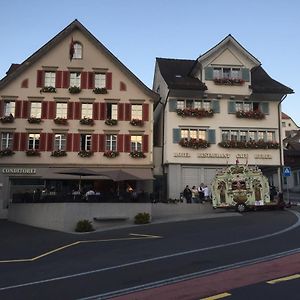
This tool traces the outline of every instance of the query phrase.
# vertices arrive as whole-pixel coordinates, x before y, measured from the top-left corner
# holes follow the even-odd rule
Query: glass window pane
[[[184,109],[185,107],[185,101],[183,100],[177,100],[177,109]]]
[[[222,141],[226,141],[230,140],[230,135],[228,130],[222,130]]]
[[[240,141],[246,142],[247,140],[247,132],[245,131],[240,131]]]
[[[214,68],[213,71],[213,77],[214,79],[218,79],[222,78],[222,69],[220,68]]]
[[[238,131],[236,131],[232,130],[230,133],[230,139],[233,141],[237,141],[238,139]]]
[[[243,102],[236,102],[235,105],[236,111],[243,111]]]
[[[39,149],[40,136],[39,132],[38,134],[36,133],[30,133],[28,137],[29,137],[28,142],[28,149],[37,150]]]
[[[15,116],[15,101],[5,101],[4,104],[4,116],[9,116],[10,114],[14,116]]]
[[[202,101],[200,100],[195,100],[194,103],[194,108],[197,109],[201,109],[202,107]]]
[[[57,104],[56,102],[56,118],[62,118],[67,119],[67,103],[62,103],[58,102]]]
[[[203,109],[207,111],[209,111],[211,108],[211,101],[207,100],[204,100],[203,103]]]
[[[55,134],[54,145],[54,150],[66,150],[66,135],[64,134]]]
[[[199,130],[198,133],[198,138],[204,140],[206,140],[206,130]]]
[[[265,140],[265,132],[263,131],[259,131],[258,134],[258,140],[263,141]]]
[[[254,131],[249,131],[248,135],[249,141],[255,141],[256,139],[255,140],[256,132]]]
[[[80,43],[76,42],[74,44],[74,51],[73,58],[76,59],[81,59],[82,57],[82,45]]]
[[[191,100],[186,100],[186,108],[193,108],[193,102],[195,101]]]
[[[91,103],[82,103],[81,108],[81,118],[88,118],[92,119],[93,113],[93,104]]]
[[[131,105],[132,111],[131,110],[132,115],[132,119],[137,119],[142,120],[142,105],[138,104],[133,104]]]
[[[0,147],[1,145],[1,150],[3,150],[7,148],[12,149],[13,137],[13,133],[3,132],[1,134],[1,143]]]
[[[47,87],[55,87],[55,84],[56,72],[47,72],[49,71],[45,72],[44,86]]]
[[[188,138],[189,136],[189,130],[187,129],[181,129],[181,138]]]
[[[131,151],[142,151],[142,136],[131,136]]]
[[[106,74],[104,73],[95,73],[95,88],[105,88],[106,86]]]
[[[81,76],[80,72],[71,72],[70,75],[70,86],[71,86],[74,87],[72,86],[80,87],[81,77]]]
[[[198,137],[198,133],[197,135],[198,131],[199,130],[191,129],[190,132],[190,138],[195,139],[199,138]]]
[[[30,105],[30,117],[39,118],[41,118],[41,102],[31,102]]]

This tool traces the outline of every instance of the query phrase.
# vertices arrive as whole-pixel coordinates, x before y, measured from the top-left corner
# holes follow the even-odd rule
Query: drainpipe
[[[279,136],[280,148],[279,146],[280,156],[280,168],[278,171],[279,192],[282,193],[283,187],[282,176],[283,158],[283,146],[281,132],[281,126],[282,128],[281,119],[281,104],[283,101],[287,96],[288,95],[284,95],[281,99],[278,104],[278,120]]]

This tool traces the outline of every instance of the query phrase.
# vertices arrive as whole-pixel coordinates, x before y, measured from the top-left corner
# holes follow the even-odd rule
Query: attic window
[[[183,77],[179,74],[176,74],[175,77],[177,78],[181,78]]]
[[[74,50],[73,59],[82,59],[82,44],[77,41],[75,42],[74,43]]]

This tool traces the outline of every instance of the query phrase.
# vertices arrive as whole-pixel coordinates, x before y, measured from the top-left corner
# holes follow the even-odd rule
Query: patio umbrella
[[[122,169],[117,169],[113,170],[108,170],[106,171],[104,170],[97,174],[99,175],[103,175],[108,177],[112,180],[116,182],[128,180],[137,180],[141,179],[137,176],[129,172]]]
[[[70,175],[79,176],[79,190],[81,190],[81,180],[83,176],[95,176],[100,175],[100,174],[92,170],[85,168],[80,167],[78,168],[71,168],[65,169],[61,171],[57,172],[57,174],[63,174]]]

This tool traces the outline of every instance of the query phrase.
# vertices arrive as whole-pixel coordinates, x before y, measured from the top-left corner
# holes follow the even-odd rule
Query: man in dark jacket
[[[183,196],[184,196],[187,202],[187,203],[191,203],[192,193],[188,185],[187,184],[183,192]]]

